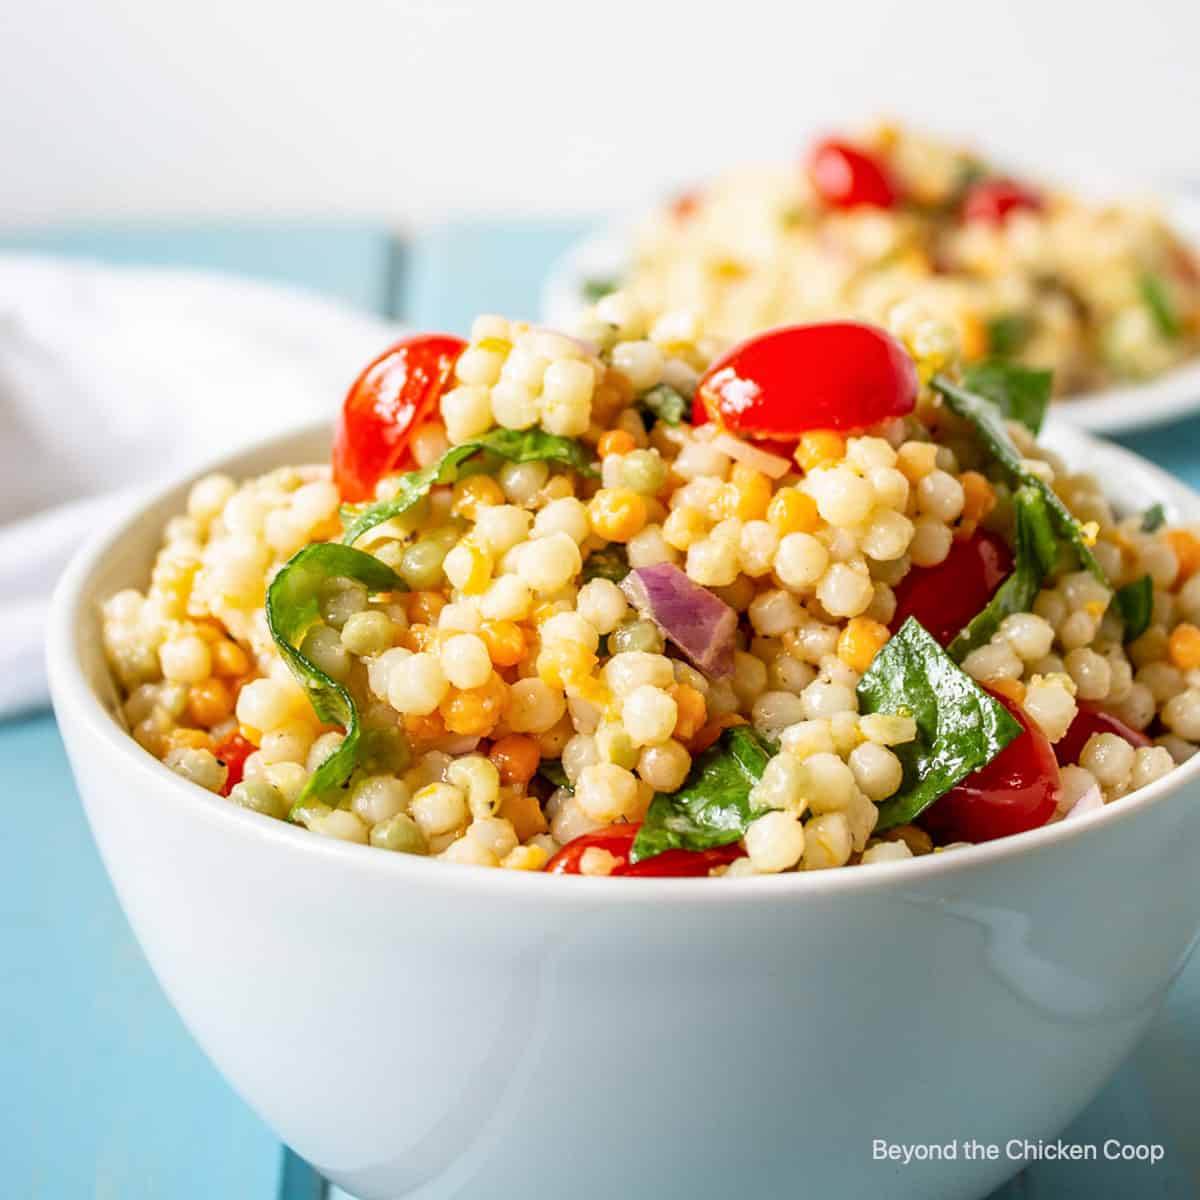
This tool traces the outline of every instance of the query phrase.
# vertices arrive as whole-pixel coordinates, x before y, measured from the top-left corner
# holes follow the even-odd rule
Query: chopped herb
[[[964,371],[964,384],[969,391],[992,402],[1006,419],[1018,421],[1036,436],[1040,432],[1051,397],[1053,382],[1053,372],[996,361],[987,361],[967,367]]]
[[[343,742],[310,777],[293,808],[341,788],[350,777],[358,761],[361,732],[357,708],[349,690],[326,674],[304,655],[300,648],[307,633],[320,623],[320,594],[323,583],[332,578],[347,577],[365,585],[372,594],[404,589],[403,582],[388,566],[373,556],[338,543],[319,543],[302,548],[276,575],[267,592],[265,608],[269,631],[287,665],[306,691],[315,713],[322,722],[339,725],[346,729]]]
[[[514,462],[551,461],[562,463],[585,475],[597,474],[587,450],[579,440],[549,434],[537,429],[522,431],[497,428],[475,440],[457,445],[448,450],[436,464],[402,476],[396,495],[390,499],[358,508],[345,508],[342,515],[347,527],[342,539],[344,545],[352,545],[372,528],[402,514],[412,507],[436,485],[454,483],[466,470],[487,470],[502,460]]]
[[[690,422],[692,418],[692,403],[690,398],[668,384],[660,384],[637,397],[636,406],[657,420],[671,426],[676,426],[683,422]]]
[[[900,792],[879,805],[878,831],[910,822],[973,771],[983,767],[1024,730],[1004,706],[969,678],[916,620],[911,617],[879,652],[857,687],[860,711],[913,716],[917,726],[916,740],[893,748],[905,768]]]
[[[1023,485],[1013,496],[1016,525],[1016,557],[1013,571],[1003,582],[988,604],[947,647],[947,652],[954,661],[961,662],[974,650],[988,643],[1006,617],[1014,613],[1029,611],[1038,593],[1042,581],[1057,565],[1058,543],[1042,491]]]
[[[1181,324],[1172,298],[1167,285],[1163,278],[1157,274],[1146,272],[1139,279],[1139,289],[1142,301],[1150,313],[1158,332],[1166,339],[1173,340],[1179,337],[1181,332]]]
[[[573,786],[567,776],[560,760],[552,759],[542,759],[539,765],[538,773],[555,787],[573,791]]]
[[[590,303],[594,303],[617,290],[619,286],[619,280],[612,278],[604,278],[596,277],[587,279],[582,284],[582,294],[585,300]]]
[[[1164,526],[1166,522],[1165,508],[1161,502],[1157,502],[1145,510],[1142,516],[1140,526],[1141,531],[1147,533],[1155,532]]]
[[[1153,584],[1149,575],[1144,575],[1139,579],[1118,589],[1115,593],[1114,600],[1117,610],[1125,625],[1124,638],[1125,643],[1134,641],[1144,633],[1151,623],[1153,608]]]
[[[737,842],[760,811],[752,808],[749,795],[760,779],[772,752],[749,726],[741,725],[726,730],[715,744],[697,756],[682,787],[676,793],[655,795],[630,853],[633,863],[644,860],[670,849],[704,850]]]
[[[980,439],[1007,477],[1014,491],[1027,485],[1043,493],[1050,522],[1058,538],[1070,546],[1081,564],[1101,582],[1110,587],[1105,573],[1093,554],[1079,523],[1046,482],[1025,468],[1022,457],[1006,427],[1003,413],[992,400],[956,383],[941,375],[934,375],[932,385],[943,397],[951,410],[972,424]]]
[[[1000,359],[1011,357],[1019,353],[1028,342],[1034,331],[1034,321],[1029,315],[1022,313],[1006,313],[992,317],[986,323],[986,332],[989,354]]]
[[[596,578],[603,578],[619,584],[630,571],[627,555],[623,545],[610,544],[589,554],[582,567],[582,582],[586,583]]]

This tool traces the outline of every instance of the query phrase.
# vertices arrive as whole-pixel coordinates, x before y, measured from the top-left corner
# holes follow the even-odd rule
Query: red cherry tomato
[[[977,770],[936,801],[920,818],[921,824],[942,841],[985,842],[1046,825],[1056,809],[1061,791],[1059,767],[1050,743],[1019,706],[1002,695],[996,697],[1025,729],[989,763]]]
[[[669,211],[675,220],[681,222],[688,220],[698,209],[703,199],[703,192],[698,188],[691,188],[680,193],[673,198],[669,205]]]
[[[234,786],[242,781],[246,759],[258,749],[255,745],[236,732],[224,738],[213,749],[214,756],[226,765],[227,771],[226,781],[221,794],[227,797]]]
[[[1060,765],[1077,764],[1084,748],[1091,736],[1100,733],[1113,733],[1123,738],[1135,748],[1152,745],[1151,739],[1143,733],[1134,729],[1116,717],[1085,701],[1079,701],[1077,713],[1066,733],[1055,745],[1055,752]]]
[[[963,219],[968,222],[980,222],[1001,225],[1012,212],[1019,210],[1039,211],[1044,205],[1038,194],[1012,180],[1000,178],[982,180],[969,188],[963,200]]]
[[[862,323],[844,321],[784,327],[745,340],[714,362],[698,384],[694,416],[698,424],[710,418],[731,432],[754,438],[785,440],[814,429],[857,430],[912,411],[919,387],[915,362],[899,342],[880,328]]]
[[[343,499],[353,503],[372,499],[377,481],[391,470],[408,465],[410,433],[433,414],[466,342],[450,335],[418,335],[398,342],[369,364],[350,388],[336,433],[333,454],[333,475]]]
[[[559,874],[581,874],[580,863],[584,852],[590,848],[604,849],[622,861],[611,871],[612,876],[673,877],[706,876],[712,868],[727,865],[745,854],[738,843],[705,851],[670,850],[636,864],[629,863],[629,855],[641,823],[616,824],[572,840],[550,859],[545,871]]]
[[[900,193],[885,164],[871,154],[844,141],[826,138],[813,148],[808,161],[808,173],[814,189],[822,201],[829,207],[843,209],[865,206],[883,209],[895,208],[899,201]]]
[[[913,567],[895,588],[896,608],[891,625],[894,633],[911,615],[943,646],[948,645],[976,614],[984,608],[1013,568],[1013,553],[1003,539],[988,531],[978,530],[970,538],[953,541],[948,557],[935,567]]]

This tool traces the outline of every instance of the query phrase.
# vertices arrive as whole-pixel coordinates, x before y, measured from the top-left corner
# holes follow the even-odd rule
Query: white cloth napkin
[[[45,609],[52,587],[73,550],[87,535],[119,518],[150,485],[305,419],[333,418],[348,386],[362,366],[398,335],[394,326],[303,293],[231,277],[191,271],[115,268],[35,256],[0,256],[0,718],[46,702],[42,654]]]

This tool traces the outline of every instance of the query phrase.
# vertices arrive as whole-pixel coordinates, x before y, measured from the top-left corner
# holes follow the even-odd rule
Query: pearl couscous
[[[662,207],[638,230],[624,287],[649,311],[691,310],[700,314],[706,327],[738,338],[784,323],[850,315],[878,322],[902,298],[956,326],[967,361],[1002,355],[1055,372],[1057,390],[1067,396],[1117,381],[1150,378],[1200,350],[1200,269],[1194,252],[1150,205],[1091,203],[1061,191],[1015,182],[975,154],[891,125],[880,125],[852,141],[829,140],[814,147],[806,164],[730,171]]]
[[[103,637],[133,738],[175,772],[237,805],[343,841],[481,866],[591,874],[767,874],[908,859],[1070,818],[1159,779],[1200,744],[1200,535],[1150,514],[1114,514],[1097,482],[1038,447],[1032,431],[1049,392],[1042,375],[1009,367],[1006,411],[992,405],[995,378],[961,369],[952,328],[900,305],[890,329],[837,325],[783,329],[728,353],[687,313],[650,318],[632,293],[605,297],[573,338],[493,316],[477,319],[470,340],[410,338],[366,371],[347,399],[333,466],[289,466],[247,481],[214,474],[193,485],[185,512],[169,522],[146,591],[120,591],[103,606]],[[373,404],[379,387],[399,387],[404,406]],[[378,424],[403,408],[407,422],[383,439]]]

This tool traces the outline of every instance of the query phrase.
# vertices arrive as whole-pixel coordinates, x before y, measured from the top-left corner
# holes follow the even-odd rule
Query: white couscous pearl
[[[874,589],[869,574],[864,570],[858,570],[845,563],[834,563],[824,574],[817,588],[817,598],[829,614],[838,617],[852,617],[862,614],[873,599]]]
[[[533,525],[533,533],[536,538],[559,532],[567,534],[578,544],[582,543],[590,534],[590,525],[586,505],[576,497],[565,497],[552,501],[539,511]]]
[[[779,580],[787,586],[798,590],[813,587],[825,572],[829,562],[829,554],[825,547],[812,535],[800,531],[786,535],[780,542],[774,564]]]
[[[1117,788],[1127,784],[1132,773],[1134,762],[1134,748],[1125,739],[1110,733],[1102,733],[1091,736],[1080,755],[1079,765],[1090,771],[1103,788]]]
[[[409,715],[427,715],[435,710],[446,695],[449,684],[442,666],[437,657],[428,652],[419,652],[396,663],[388,675],[388,701],[398,712]]]
[[[292,710],[291,698],[286,689],[277,681],[266,677],[246,683],[238,695],[236,710],[238,720],[242,724],[265,732],[284,724]]]
[[[622,718],[626,731],[636,746],[651,745],[665,741],[673,732],[677,718],[677,707],[675,699],[659,688],[649,685],[643,685],[636,688],[624,698],[622,710]]]
[[[778,873],[795,866],[802,856],[805,848],[805,832],[800,820],[793,814],[783,811],[773,811],[755,819],[747,828],[744,841],[748,855],[756,870],[763,873]]]
[[[409,800],[409,793],[402,781],[392,776],[376,775],[363,779],[355,786],[351,800],[351,808],[366,825],[371,826],[387,819],[406,809]]]
[[[691,758],[685,747],[673,738],[657,744],[645,747],[638,758],[637,774],[657,792],[671,793],[677,791],[685,781],[691,766]]]
[[[821,517],[831,525],[844,526],[858,525],[866,520],[876,502],[875,492],[869,481],[847,466],[835,466],[814,471],[806,478],[807,487],[816,502]]]
[[[937,520],[924,518],[916,522],[913,535],[908,552],[914,565],[921,567],[935,566],[944,561],[950,550],[953,538],[949,527]]]
[[[557,724],[566,711],[566,701],[562,693],[536,677],[517,681],[510,690],[507,714],[509,726],[517,732],[543,733]]]
[[[805,844],[802,867],[807,870],[825,869],[843,866],[849,859],[852,848],[852,842],[849,822],[842,812],[829,812],[813,818],[805,826]]]
[[[172,682],[197,683],[209,677],[211,673],[212,661],[208,645],[199,636],[190,635],[165,642],[159,650],[159,661],[164,678]]]
[[[410,806],[410,814],[426,837],[442,835],[462,828],[468,823],[469,813],[463,793],[457,788],[445,783],[431,783],[422,788],[413,796]]]
[[[1053,680],[1040,680],[1034,679],[1027,688],[1022,706],[1025,712],[1051,742],[1059,741],[1066,733],[1077,712],[1077,704],[1072,694],[1062,682]]]
[[[585,815],[595,821],[610,822],[633,813],[636,807],[638,796],[637,780],[631,772],[613,763],[597,763],[586,767],[580,772],[575,794],[579,806]]]
[[[475,538],[494,555],[501,555],[526,538],[530,528],[531,514],[526,510],[514,505],[483,505],[476,510],[475,521]]]
[[[449,391],[441,398],[441,410],[447,435],[452,443],[456,444],[468,441],[483,434],[492,425],[492,414],[488,390],[482,386],[463,385]]]
[[[522,548],[518,568],[519,577],[532,589],[544,593],[551,593],[565,586],[580,572],[582,562],[578,546],[572,537],[562,532],[556,532],[525,544]]]
[[[611,633],[622,621],[627,611],[627,601],[621,589],[612,581],[597,577],[585,584],[579,591],[576,603],[577,610],[601,635]]]
[[[460,689],[470,689],[480,687],[487,682],[491,674],[491,661],[486,645],[477,635],[464,633],[449,638],[441,647],[440,658],[442,668],[449,683]]]
[[[1035,662],[1049,654],[1054,643],[1054,628],[1048,621],[1032,613],[1015,613],[1005,618],[999,629],[1000,635],[1005,638],[1015,653],[1025,662]]]
[[[859,789],[872,801],[878,803],[892,795],[899,789],[903,778],[903,768],[897,756],[885,747],[868,741],[854,748],[849,755],[848,763]]]

